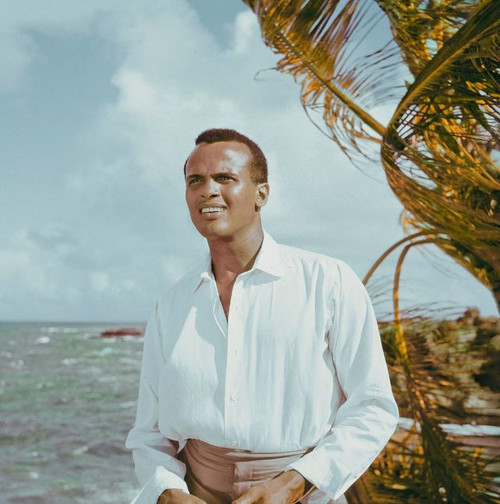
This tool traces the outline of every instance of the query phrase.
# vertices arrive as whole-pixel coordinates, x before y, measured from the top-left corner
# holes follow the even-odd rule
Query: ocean
[[[126,336],[108,339],[100,338],[100,333],[106,329],[120,327],[116,324],[0,323],[0,504],[62,504],[87,503],[128,504],[135,494],[139,485],[135,478],[131,454],[124,445],[127,434],[134,422],[143,337]]]
[[[131,453],[124,446],[126,437],[134,422],[143,337],[125,336],[107,339],[99,337],[102,331],[112,328],[119,328],[120,324],[101,324],[0,323],[0,504],[128,504],[136,494],[139,486],[135,478]],[[443,425],[446,431],[468,439],[468,444],[491,447],[497,453],[500,427],[484,425]],[[408,429],[414,424],[411,419],[402,418],[399,426]],[[132,326],[142,328],[141,323]]]

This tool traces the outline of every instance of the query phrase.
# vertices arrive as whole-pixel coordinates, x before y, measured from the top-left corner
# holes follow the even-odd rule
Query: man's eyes
[[[216,175],[214,178],[217,182],[226,183],[234,180],[234,178],[228,175],[224,175],[220,174],[222,175]],[[190,186],[203,182],[204,179],[201,177],[192,177],[187,180],[187,185]]]
[[[216,180],[226,181],[230,181],[234,179],[233,178],[227,175],[220,175],[216,177]]]

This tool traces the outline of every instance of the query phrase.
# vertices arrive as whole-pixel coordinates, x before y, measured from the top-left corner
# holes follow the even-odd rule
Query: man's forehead
[[[240,142],[234,141],[223,141],[211,143],[201,143],[197,145],[190,155],[187,161],[186,169],[195,168],[198,166],[222,165],[230,168],[247,164],[252,154],[248,146]]]
[[[206,155],[208,153],[219,154],[225,157],[231,157],[243,154],[247,156],[247,157],[251,155],[251,151],[247,145],[241,142],[235,141],[222,141],[218,142],[214,142],[210,143],[202,142],[197,145],[193,151],[193,155],[196,152],[202,155]]]

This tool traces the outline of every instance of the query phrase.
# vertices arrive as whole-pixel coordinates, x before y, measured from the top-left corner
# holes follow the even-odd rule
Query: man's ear
[[[268,183],[261,183],[256,185],[256,198],[255,207],[256,211],[260,211],[260,207],[261,208],[266,205],[269,196],[270,188]]]

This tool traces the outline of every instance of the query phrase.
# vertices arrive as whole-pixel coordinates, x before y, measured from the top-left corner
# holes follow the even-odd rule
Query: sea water
[[[0,504],[48,504],[89,503],[129,504],[137,489],[131,454],[124,447],[125,439],[134,421],[143,338],[129,336],[109,339],[99,338],[100,332],[113,326],[109,324],[0,323]]]
[[[0,504],[128,504],[136,494],[138,486],[134,475],[131,455],[124,447],[125,439],[134,421],[143,338],[135,337],[99,338],[100,332],[110,328],[117,328],[116,324],[90,324],[0,323]],[[477,435],[480,440],[478,446],[482,446],[484,439],[491,439],[496,450],[500,427],[480,425],[446,425],[444,430],[462,436],[469,436],[471,445]],[[411,428],[414,420],[401,418],[400,427]]]

